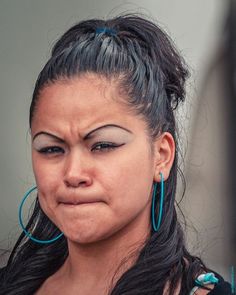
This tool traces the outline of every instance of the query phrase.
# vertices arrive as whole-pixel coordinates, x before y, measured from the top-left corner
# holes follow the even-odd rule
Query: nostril
[[[84,180],[75,179],[71,179],[69,180],[67,179],[64,181],[67,187],[71,187],[75,188],[83,186],[87,186],[91,184],[91,180],[90,179]]]
[[[67,187],[78,187],[79,186],[81,182],[79,181],[70,181],[66,180],[65,182]],[[84,182],[83,180],[82,182]]]

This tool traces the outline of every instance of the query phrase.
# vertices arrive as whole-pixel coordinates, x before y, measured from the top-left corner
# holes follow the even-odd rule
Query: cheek
[[[153,162],[150,156],[149,151],[146,146],[139,145],[139,150],[135,147],[128,155],[128,153],[123,157],[119,157],[119,159],[111,163],[103,173],[104,180],[107,179],[108,181],[103,185],[108,188],[110,200],[110,204],[116,208],[121,210],[135,210],[135,208],[140,208],[146,205],[149,200],[149,196],[151,191],[153,180]]]
[[[45,161],[34,155],[33,155],[32,159],[33,167],[34,174],[38,191],[39,200],[42,207],[42,208],[45,207],[48,202],[52,201],[51,195],[52,197],[56,190],[59,184],[60,176],[59,178],[60,169],[56,169],[56,165],[54,166],[50,165]]]

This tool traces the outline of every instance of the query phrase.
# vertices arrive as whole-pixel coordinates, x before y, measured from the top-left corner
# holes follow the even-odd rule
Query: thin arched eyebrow
[[[95,129],[91,131],[87,134],[84,136],[83,140],[87,140],[92,138],[94,133],[102,129],[107,128],[116,127],[124,130],[132,134],[132,131],[124,127],[114,124],[108,124],[106,125],[100,126]],[[33,138],[32,141],[33,141],[40,135],[46,135],[52,137],[57,141],[61,143],[64,143],[65,141],[59,137],[54,134],[45,131],[41,131],[37,133],[36,133]]]

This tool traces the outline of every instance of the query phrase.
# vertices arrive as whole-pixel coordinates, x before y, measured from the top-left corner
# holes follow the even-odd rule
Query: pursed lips
[[[64,200],[66,199],[62,200],[59,200],[59,204],[70,205],[76,205],[87,204],[91,203],[104,202],[100,199],[82,199],[84,200],[78,199],[73,200],[69,199]]]

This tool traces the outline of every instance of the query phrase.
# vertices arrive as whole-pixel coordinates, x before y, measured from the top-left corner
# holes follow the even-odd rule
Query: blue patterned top
[[[230,284],[227,282],[219,275],[216,273],[211,272],[207,273],[204,273],[198,276],[196,280],[195,281],[195,286],[191,291],[189,294],[189,295],[193,295],[197,292],[196,291],[202,288],[205,289],[207,289],[207,285],[211,284],[215,285],[213,289],[211,290],[209,289],[210,293],[209,291],[208,295],[232,295],[231,288]]]

